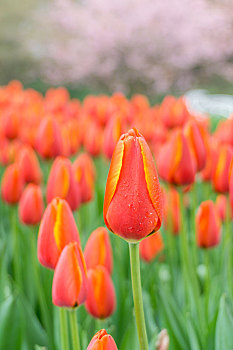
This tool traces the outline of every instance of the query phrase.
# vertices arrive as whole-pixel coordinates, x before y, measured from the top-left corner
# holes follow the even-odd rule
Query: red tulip
[[[90,122],[89,123],[86,129],[87,129],[84,135],[84,137],[83,144],[87,152],[91,154],[93,156],[97,156],[101,153],[103,141],[103,133],[101,128],[96,123]]]
[[[163,193],[165,194],[164,200],[165,198],[164,209],[164,226],[166,230],[170,230],[174,235],[178,234],[180,230],[181,216],[180,203],[180,199],[178,191],[173,187],[170,187],[168,191]]]
[[[156,231],[160,228],[162,220],[162,197],[161,190],[155,166],[150,149],[143,137],[136,129],[132,129],[127,133],[122,135],[115,148],[112,159],[108,176],[104,201],[104,209],[103,211],[105,223],[110,230],[123,238],[131,242],[136,242]]]
[[[44,208],[42,193],[41,189],[38,185],[32,184],[28,184],[23,193],[20,200],[19,205],[19,217],[21,222],[28,225],[35,225],[39,223],[42,217]]]
[[[51,169],[48,180],[47,187],[46,195],[47,203],[50,203],[55,197],[59,197],[66,200],[69,204],[72,210],[76,209],[80,206],[81,200],[81,196],[80,189],[78,185],[75,180],[72,168],[72,165],[69,159],[64,157],[57,157],[54,162]]]
[[[20,172],[18,164],[14,163],[7,167],[3,175],[1,185],[1,194],[3,201],[7,202],[9,204],[14,204],[18,202],[20,198],[23,191],[24,182],[23,179],[21,172]]]
[[[73,308],[80,305],[84,303],[87,297],[88,289],[88,284],[86,266],[85,262],[80,245],[76,242],[72,242],[65,246],[60,256],[55,269],[54,274],[52,289],[52,298],[53,302],[56,306],[63,307],[68,307]]]
[[[86,153],[82,153],[84,154],[79,155],[73,164],[73,170],[75,179],[79,186],[81,194],[81,202],[84,203],[88,202],[92,200],[94,195],[95,170],[95,166],[93,162],[91,157]]]
[[[18,135],[20,124],[19,116],[16,110],[12,109],[13,110],[9,110],[3,115],[2,122],[1,120],[4,133],[5,136],[10,139],[16,138]]]
[[[229,196],[231,208],[232,216],[233,218],[233,158],[230,165],[229,176]]]
[[[195,179],[195,175],[196,169],[194,160],[191,154],[190,148],[188,144],[187,140],[182,131],[176,130],[172,135],[169,141],[162,147],[160,152],[157,158],[158,171],[161,178],[166,181],[173,184],[178,185],[189,185],[193,183]]]
[[[59,198],[55,198],[47,207],[42,218],[39,230],[37,250],[39,262],[44,266],[48,268],[54,269],[57,263],[59,257],[64,247],[70,242],[75,241],[80,244],[79,233],[77,228],[75,222],[72,212],[68,204],[65,200]]]
[[[233,159],[233,152],[230,146],[226,145],[223,145],[219,147],[217,154],[217,158],[214,167],[212,175],[212,183],[214,188],[216,192],[224,193],[228,192],[229,188],[229,173],[231,160]]]
[[[225,221],[226,217],[227,201],[227,199],[225,195],[221,194],[219,194],[216,199],[216,201],[215,206],[219,216],[221,220],[221,221]]]
[[[105,267],[111,275],[112,271],[113,263],[112,254],[112,250],[108,232],[105,227],[100,227],[91,233],[91,234],[86,244],[85,250],[84,251],[84,255],[87,266],[88,269],[93,268],[94,268],[98,265],[106,266]]]
[[[21,173],[22,172],[24,180],[27,183],[32,182],[36,184],[40,184],[42,179],[42,172],[40,168],[39,162],[33,149],[29,146],[25,146],[21,148],[20,148],[16,157],[16,162],[18,162]]]
[[[88,270],[88,275],[89,287],[88,296],[85,305],[87,310],[93,317],[102,319],[110,316],[114,312],[115,308],[116,300],[114,286],[112,281],[110,275],[107,270],[104,266],[99,265],[93,269]]]
[[[196,237],[198,246],[204,248],[208,248],[213,247],[219,244],[221,236],[221,222],[217,212],[214,204],[212,200],[208,200],[201,203],[198,210],[196,217]]]
[[[140,255],[143,260],[147,262],[150,262],[163,250],[164,246],[162,237],[160,233],[158,232],[147,237],[142,241],[141,241],[139,245],[139,249]]]
[[[197,171],[201,170],[205,167],[207,154],[206,155],[206,150],[203,138],[199,130],[198,125],[194,120],[189,120],[186,124],[184,128],[184,133],[187,138],[189,146],[193,156],[196,163],[196,167]]]
[[[108,334],[105,329],[102,329],[95,334],[88,346],[86,350],[117,350],[117,347],[114,340],[111,335]]]
[[[38,129],[36,140],[36,147],[39,154],[44,158],[52,158],[60,155],[63,153],[62,136],[61,131],[59,125],[55,119],[50,117],[45,117],[41,122]]]
[[[115,146],[121,135],[122,131],[122,124],[121,120],[120,115],[116,115],[111,118],[108,122],[105,128],[103,138],[103,152],[107,158],[111,159]]]

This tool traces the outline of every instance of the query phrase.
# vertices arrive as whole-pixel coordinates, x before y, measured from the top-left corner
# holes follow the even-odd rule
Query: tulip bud
[[[162,195],[157,173],[151,152],[143,137],[136,129],[132,129],[127,133],[122,135],[115,148],[111,163],[107,181],[104,202],[104,208],[103,213],[105,222],[108,228],[113,232],[130,242],[137,242],[160,228],[162,220]]]
[[[64,199],[68,202],[72,210],[74,210],[78,208],[81,202],[81,196],[80,189],[77,183],[76,183],[72,169],[72,164],[68,158],[61,157],[57,157],[54,162],[51,169],[48,180],[47,187],[46,195],[47,203],[49,203],[56,197]]]
[[[45,117],[41,122],[38,129],[36,140],[36,147],[39,154],[44,158],[52,158],[61,155],[63,151],[62,146],[62,136],[61,131],[59,125],[55,119],[50,117]]]
[[[32,182],[36,184],[40,184],[42,179],[42,173],[38,160],[34,151],[30,146],[25,146],[21,148],[20,148],[16,157],[16,162],[18,162],[21,173],[22,171],[23,177],[25,182],[28,183]]]
[[[54,269],[57,263],[59,257],[64,247],[70,242],[75,241],[80,244],[79,233],[71,210],[68,204],[65,200],[59,198],[55,198],[47,207],[42,218],[39,230],[37,250],[39,262],[44,266],[48,268]]]
[[[106,266],[105,267],[111,275],[112,271],[113,260],[112,257],[112,250],[108,232],[105,227],[100,227],[98,228],[92,232],[86,244],[85,250],[84,251],[84,255],[87,266],[88,269],[93,268],[94,268],[98,265]]]
[[[107,158],[111,159],[113,152],[117,142],[121,136],[122,130],[120,115],[116,115],[118,116],[113,116],[108,122],[105,128],[103,138],[103,152],[106,156]]]
[[[170,231],[175,235],[179,234],[180,228],[181,218],[180,201],[180,197],[178,192],[174,187],[170,187],[168,191],[163,193],[165,194],[164,199],[164,225],[165,229]]]
[[[80,189],[81,195],[81,202],[84,203],[88,202],[92,200],[94,195],[94,191],[95,171],[95,167],[91,157],[86,153],[80,154],[73,164],[73,170],[75,179]]]
[[[226,217],[227,201],[227,199],[225,195],[221,194],[219,194],[216,199],[216,201],[215,206],[219,216],[222,222],[225,221]]]
[[[198,126],[196,122],[192,120],[191,120],[186,123],[186,124],[184,128],[184,133],[187,138],[188,143],[192,154],[196,163],[196,167],[197,171],[201,170],[205,167],[207,154],[206,156],[206,150],[203,138],[199,130]]]
[[[85,305],[87,310],[93,317],[102,319],[110,316],[114,312],[115,308],[116,300],[114,286],[110,275],[107,270],[104,266],[99,265],[93,269],[88,270],[88,277],[89,285],[88,296]]]
[[[87,349],[85,350],[117,350],[117,347],[114,340],[111,335],[108,334],[104,328],[96,333],[89,344]]]
[[[19,116],[16,111],[17,110],[9,110],[3,115],[1,123],[2,123],[2,126],[4,133],[5,136],[10,139],[16,138],[18,135],[20,124],[19,120]]]
[[[23,191],[23,189],[24,183],[22,175],[20,171],[17,163],[13,163],[7,167],[3,175],[1,185],[1,192],[2,200],[8,203],[9,204],[14,204],[18,202]]]
[[[139,243],[139,250],[141,258],[146,262],[150,262],[163,250],[164,246],[162,237],[160,233],[158,232],[147,237]]]
[[[165,143],[160,152],[157,158],[158,171],[161,178],[166,181],[173,184],[178,185],[189,185],[193,183],[195,179],[195,170],[196,172],[195,162],[193,158],[186,138],[181,130],[176,130],[172,135],[169,141]]]
[[[214,203],[210,199],[206,201],[202,202],[200,206],[196,215],[196,237],[198,246],[202,248],[208,248],[213,247],[219,244],[221,236],[221,222],[217,212]]]
[[[216,192],[226,193],[229,189],[229,173],[231,160],[233,159],[233,152],[230,146],[226,145],[221,145],[218,150],[217,157],[214,167],[212,177],[212,183],[214,188]]]
[[[35,225],[39,223],[43,214],[44,207],[42,193],[41,189],[38,185],[32,184],[28,184],[23,193],[20,200],[19,205],[19,217],[21,222],[27,225]]]
[[[60,256],[55,269],[52,287],[52,298],[53,302],[56,306],[63,307],[68,307],[73,308],[80,305],[84,303],[86,299],[88,291],[88,284],[86,266],[85,262],[80,245],[76,242],[72,242],[65,246]]]
[[[90,122],[89,123],[86,133],[85,133],[83,141],[84,147],[88,153],[89,153],[93,156],[97,156],[101,153],[103,141],[103,134],[102,130],[97,124]]]

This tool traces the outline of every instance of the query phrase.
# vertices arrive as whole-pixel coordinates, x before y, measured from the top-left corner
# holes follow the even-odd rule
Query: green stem
[[[73,350],[80,350],[80,344],[78,328],[77,320],[76,315],[76,309],[73,309],[69,311],[69,317],[71,329],[71,334],[72,340]]]
[[[232,281],[232,231],[231,227],[232,223],[231,218],[231,206],[229,198],[229,196],[227,196],[226,221],[225,226],[226,230],[225,237],[225,242],[226,242],[224,251],[226,252],[226,256],[227,260],[226,262],[227,272],[228,286],[229,290],[229,294],[231,297],[233,292]]]
[[[32,262],[34,271],[34,276],[36,288],[38,295],[39,302],[42,315],[43,322],[47,331],[49,343],[51,349],[55,349],[55,347],[53,339],[53,333],[51,325],[51,321],[47,304],[43,289],[39,271],[39,267],[37,259],[36,246],[35,241],[34,232],[29,232],[29,237],[30,241],[31,249]]]
[[[68,335],[67,318],[67,314],[65,309],[61,307],[60,309],[59,307],[59,314],[60,328],[61,350],[69,350],[69,342]]]
[[[140,350],[148,350],[148,343],[146,330],[144,314],[143,307],[142,290],[141,287],[140,264],[139,255],[139,243],[133,244],[134,243],[129,243],[130,258],[131,268],[132,286],[134,303],[135,315],[137,327],[138,337],[139,338]]]
[[[12,209],[12,213],[13,233],[13,264],[15,280],[18,286],[22,291],[23,289],[23,281],[21,271],[21,261],[20,256],[19,241],[18,237],[19,233],[19,231],[17,228],[17,209],[18,208],[14,207]]]

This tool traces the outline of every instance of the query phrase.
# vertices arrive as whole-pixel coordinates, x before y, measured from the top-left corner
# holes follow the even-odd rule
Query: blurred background
[[[153,0],[39,0],[9,0],[0,2],[0,85],[6,84],[13,79],[20,79],[26,87],[33,87],[43,92],[50,86],[64,85],[68,87],[72,95],[82,98],[88,93],[111,93],[117,90],[129,96],[135,93],[142,93],[152,97],[156,95],[162,97],[165,93],[182,94],[189,89],[204,88],[213,93],[233,93],[233,0]]]

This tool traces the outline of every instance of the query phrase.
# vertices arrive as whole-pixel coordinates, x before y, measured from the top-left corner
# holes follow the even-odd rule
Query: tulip
[[[171,128],[182,127],[188,119],[189,115],[185,102],[184,98],[182,97],[176,100],[173,96],[166,96],[161,106],[161,110],[160,111],[162,118],[163,121],[166,127]]]
[[[108,122],[105,128],[103,138],[103,152],[107,158],[111,159],[115,146],[121,135],[122,131],[122,124],[121,120],[120,115],[116,115],[111,118]]]
[[[84,255],[87,266],[88,269],[93,268],[94,268],[98,265],[100,265],[105,266],[109,273],[111,274],[113,265],[112,250],[108,232],[105,227],[100,227],[98,228],[92,232],[86,244],[85,250],[84,251]]]
[[[72,212],[68,204],[65,200],[59,198],[55,198],[47,207],[43,215],[39,229],[37,250],[38,258],[39,262],[44,266],[51,269],[54,269],[57,263],[59,257],[64,247],[69,243],[73,241],[80,243],[79,233],[77,228],[75,222]]]
[[[147,237],[142,241],[140,242],[139,246],[139,250],[141,258],[146,262],[150,262],[163,250],[164,246],[163,240],[161,234],[158,232]]]
[[[16,162],[18,162],[21,173],[22,172],[24,180],[27,183],[32,182],[36,184],[40,184],[42,179],[42,173],[38,160],[34,151],[30,146],[25,146],[21,148],[20,148],[16,157]]]
[[[23,191],[24,181],[18,165],[19,164],[13,163],[7,167],[3,175],[1,185],[1,192],[2,200],[8,203],[9,204],[14,204],[18,202],[20,198]]]
[[[232,210],[232,218],[233,216],[233,159],[232,159],[230,167],[229,176],[229,192],[230,202]]]
[[[217,154],[217,158],[214,167],[212,175],[212,183],[214,188],[216,192],[224,193],[228,192],[229,188],[229,173],[231,160],[233,159],[233,152],[230,146],[226,145],[223,145],[219,147]]]
[[[208,200],[203,202],[202,202],[200,206],[196,215],[196,238],[198,246],[202,248],[210,248],[215,246],[219,244],[221,236],[221,222],[213,201]]]
[[[115,309],[116,301],[114,286],[109,273],[107,269],[103,266],[99,265],[93,269],[88,270],[88,274],[89,288],[87,299],[85,305],[87,310],[93,317],[103,319],[109,317],[113,313]]]
[[[28,184],[21,196],[19,203],[19,217],[21,222],[27,225],[35,225],[39,223],[42,217],[44,208],[42,193],[41,189],[38,185],[32,184]]]
[[[111,335],[108,334],[105,329],[102,329],[95,334],[88,346],[86,350],[117,350],[117,347],[114,340]]]
[[[84,135],[83,143],[84,147],[88,153],[89,153],[93,156],[97,156],[101,153],[103,141],[103,133],[101,128],[95,123],[90,122]]]
[[[164,200],[165,198],[164,205],[164,226],[166,230],[170,230],[174,235],[178,234],[180,230],[181,220],[180,197],[178,191],[173,187],[170,187],[168,192],[163,193],[165,194]]]
[[[115,148],[112,159],[106,186],[103,214],[106,225],[113,232],[130,242],[137,242],[160,228],[162,220],[162,196],[155,165],[153,161],[152,155],[146,142],[142,135],[136,129],[132,129],[127,133],[122,135]]]
[[[221,194],[219,194],[216,199],[216,201],[215,206],[219,216],[221,220],[221,221],[225,221],[226,217],[227,201],[227,199],[225,195]]]
[[[75,180],[72,168],[72,165],[69,159],[64,157],[57,157],[54,162],[51,169],[48,180],[47,187],[46,195],[47,203],[50,203],[55,197],[59,197],[66,200],[69,204],[72,210],[74,210],[78,208],[81,202],[81,196],[80,189],[78,185]]]
[[[16,138],[18,136],[20,124],[19,120],[19,116],[16,110],[8,110],[3,116],[2,121],[2,125],[4,133],[5,136],[10,139]]]
[[[79,155],[73,164],[72,168],[73,168],[74,175],[76,182],[77,182],[80,189],[81,195],[81,202],[84,203],[88,202],[92,200],[94,195],[94,191],[95,171],[95,166],[93,162],[91,157],[86,153],[82,153],[84,154]]]
[[[157,158],[158,171],[161,178],[167,182],[177,185],[189,185],[193,183],[195,179],[195,170],[196,172],[195,162],[192,155],[186,138],[181,130],[176,130],[172,135],[168,142],[162,147],[160,152]]]
[[[52,287],[52,298],[53,302],[56,306],[73,308],[80,305],[84,303],[86,299],[88,291],[88,284],[86,266],[85,262],[80,245],[76,242],[71,242],[65,246],[60,256],[55,269]]]
[[[203,181],[211,181],[212,177],[213,170],[215,166],[217,155],[217,151],[218,145],[216,144],[216,140],[212,138],[206,134],[204,139],[207,152],[207,156],[206,163],[204,168],[201,172],[201,177]]]
[[[199,130],[198,125],[194,120],[189,120],[186,124],[184,128],[184,133],[187,138],[188,143],[196,164],[196,167],[197,171],[200,171],[205,167],[207,154],[206,155],[206,150],[203,138]]]
[[[62,144],[62,136],[61,131],[59,125],[55,119],[50,117],[45,117],[41,122],[39,126],[36,138],[36,148],[41,157],[46,158],[52,158],[60,155],[63,153]]]

